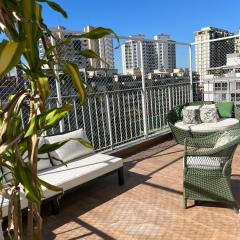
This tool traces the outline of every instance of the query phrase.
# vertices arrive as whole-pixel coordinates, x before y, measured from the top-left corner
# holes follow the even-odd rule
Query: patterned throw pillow
[[[203,105],[200,109],[200,117],[202,122],[205,123],[214,123],[218,121],[218,116],[217,109],[215,105],[216,104],[212,104],[208,105]]]
[[[237,139],[237,136],[232,136],[229,132],[225,131],[222,135],[221,133],[221,136],[220,136],[215,144],[214,148],[220,147],[223,146],[228,143]]]
[[[184,124],[196,124],[201,123],[200,116],[200,106],[188,106],[184,107],[184,108],[182,112],[183,114],[183,120]]]

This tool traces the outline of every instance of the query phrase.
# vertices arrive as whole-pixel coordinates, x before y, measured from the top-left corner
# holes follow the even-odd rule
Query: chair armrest
[[[213,156],[217,154],[217,153],[222,151],[222,146],[220,150],[220,148],[187,148],[185,152],[185,156]]]
[[[189,156],[228,156],[229,154],[229,149],[236,147],[239,143],[239,138],[237,138],[237,139],[224,145],[217,147],[210,147],[210,142],[208,147],[206,146],[207,140],[205,143],[201,143],[202,147],[195,147],[188,145],[188,143],[189,139],[185,139],[185,148],[184,157]],[[204,137],[203,139],[205,139]]]

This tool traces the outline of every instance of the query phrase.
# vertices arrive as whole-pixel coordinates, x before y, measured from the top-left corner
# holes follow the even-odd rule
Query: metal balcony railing
[[[147,87],[145,91],[145,99],[143,96],[144,93],[142,88],[101,92],[89,94],[87,102],[84,106],[80,106],[78,95],[62,96],[62,104],[67,103],[73,103],[73,109],[61,124],[61,128],[64,131],[71,131],[80,128],[84,128],[86,131],[89,138],[93,145],[95,150],[99,151],[109,149],[113,149],[119,146],[135,140],[151,137],[153,134],[157,134],[162,130],[167,129],[167,114],[170,109],[176,105],[183,104],[190,101],[190,82],[183,82],[183,83],[159,86]],[[55,97],[49,99],[48,103],[48,107],[55,107],[58,103],[58,99]],[[60,128],[54,128],[49,134],[57,134],[60,130]],[[146,106],[146,111],[143,110],[143,99],[145,100]],[[144,118],[146,122],[146,126],[144,123]]]
[[[63,61],[74,60],[78,66],[82,77],[95,89],[95,93],[89,92],[86,104],[81,106],[76,92],[72,86],[70,77],[63,73],[59,65],[53,67],[57,77],[50,79],[51,92],[46,107],[50,108],[61,106],[66,103],[73,103],[73,109],[64,120],[60,122],[59,126],[49,131],[48,134],[57,134],[61,132],[71,131],[75,129],[84,128],[96,151],[112,149],[143,139],[147,139],[168,129],[167,122],[167,112],[175,106],[187,102],[204,100],[223,101],[233,101],[240,106],[240,60],[239,35],[211,40],[192,43],[185,43],[169,40],[161,40],[161,34],[154,39],[144,39],[138,36],[134,37],[120,37],[120,47],[115,49],[119,44],[115,39],[110,37],[101,43],[96,41],[96,46],[101,46],[102,58],[111,63],[111,67],[101,64],[99,59],[86,60],[78,57],[78,53],[73,49],[82,49],[81,41],[75,41],[78,35],[74,35],[68,46],[62,45],[56,49]],[[0,83],[0,101],[3,103],[7,101],[9,95],[13,94],[26,87],[27,82],[20,70],[16,70],[14,74],[4,77]],[[71,40],[71,31],[64,30],[62,34],[63,38],[56,42],[61,42],[65,35]],[[232,72],[237,73],[234,78]],[[21,113],[24,121],[24,112]],[[103,42],[108,43],[103,46]],[[231,78],[225,77],[231,75]]]

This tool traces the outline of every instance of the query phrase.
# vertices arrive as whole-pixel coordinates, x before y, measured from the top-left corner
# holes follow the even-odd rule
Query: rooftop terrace
[[[44,208],[44,234],[43,239],[127,239],[173,239],[189,240],[195,239],[224,240],[222,239],[235,240],[240,239],[239,230],[239,216],[231,209],[220,204],[206,203],[190,204],[187,210],[183,209],[182,183],[183,173],[182,163],[183,150],[183,146],[176,144],[174,140],[168,139],[168,140],[141,151],[124,159],[126,182],[124,186],[118,186],[116,175],[109,175],[87,185],[72,193],[63,196],[60,203],[61,207],[60,215],[52,216],[48,214],[47,204]],[[240,150],[239,146],[234,157],[233,166],[232,185],[236,200],[240,205],[240,192],[236,191],[240,186],[240,164],[239,160]]]

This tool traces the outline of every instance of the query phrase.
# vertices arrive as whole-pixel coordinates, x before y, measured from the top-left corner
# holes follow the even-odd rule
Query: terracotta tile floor
[[[134,239],[141,240],[145,239],[194,240],[203,240],[207,239],[212,240],[240,240],[240,215],[238,215],[231,209],[227,208],[220,204],[202,204],[197,206],[193,205],[187,210],[183,210],[182,191],[182,163],[183,147],[170,140],[125,159],[125,176],[126,182],[124,186],[118,186],[116,174],[105,177],[97,181],[93,182],[74,192],[63,197],[61,201],[61,213],[56,216],[44,216],[44,230],[43,239],[111,239]],[[240,146],[234,157],[232,183],[237,200],[240,205]],[[44,212],[48,213],[46,205]]]

